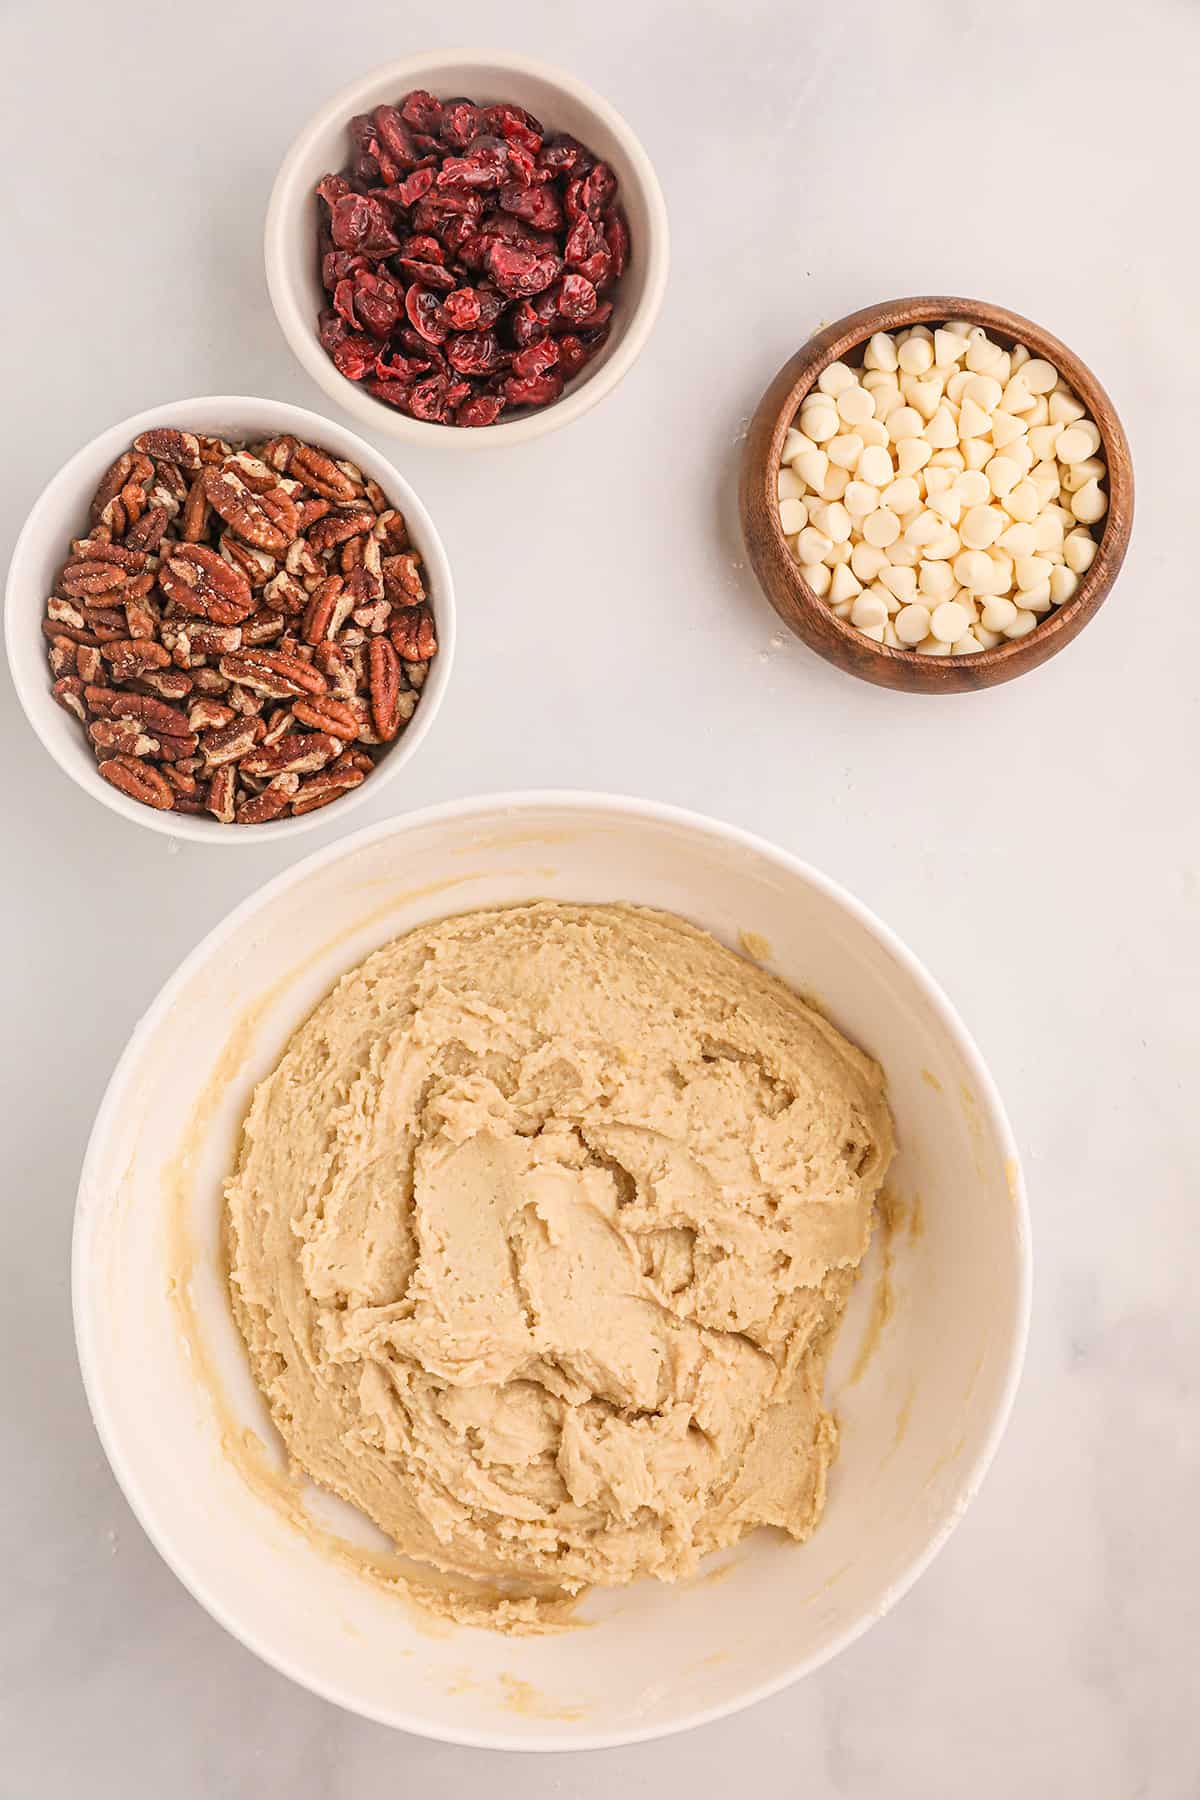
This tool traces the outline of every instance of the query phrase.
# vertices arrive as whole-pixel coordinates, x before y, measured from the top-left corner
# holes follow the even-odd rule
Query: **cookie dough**
[[[651,1574],[671,1581],[760,1524],[806,1539],[820,1516],[837,1430],[821,1399],[825,1360],[868,1239],[893,1140],[880,1070],[786,987],[678,918],[634,908],[543,903],[446,919],[388,944],[347,975],[300,1029],[254,1097],[227,1197],[232,1299],[257,1378],[294,1463],[370,1517],[407,1556],[508,1593],[567,1592]]]

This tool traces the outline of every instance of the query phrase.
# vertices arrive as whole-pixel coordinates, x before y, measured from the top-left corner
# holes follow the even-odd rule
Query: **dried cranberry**
[[[525,186],[516,182],[507,182],[500,188],[499,203],[504,210],[541,231],[551,232],[559,230],[563,223],[563,210],[558,196],[551,185]]]
[[[492,394],[484,393],[476,395],[460,405],[455,415],[455,424],[464,427],[480,427],[494,424],[505,404],[502,397]]]
[[[535,157],[525,147],[512,141],[508,146],[508,163],[512,176],[523,185],[546,181],[550,178],[543,172],[538,171]]]
[[[399,106],[400,117],[413,132],[436,137],[441,123],[443,109],[441,102],[428,91],[418,89],[412,91],[404,97]]]
[[[414,385],[409,393],[409,410],[414,418],[429,422],[442,423],[447,415],[447,400],[450,384],[445,374],[439,373],[425,378]]]
[[[533,376],[542,376],[560,362],[560,347],[557,340],[547,336],[513,355],[511,366],[512,374],[522,379]]]
[[[613,304],[608,301],[600,301],[586,322],[586,327],[581,329],[581,335],[586,341],[602,329],[606,336],[613,312]]]
[[[428,287],[444,292],[449,292],[456,284],[456,276],[439,262],[435,263],[402,256],[396,259],[399,267],[411,280],[419,282]]]
[[[361,380],[373,371],[378,347],[370,337],[363,333],[347,329],[345,323],[337,314],[331,312],[322,315],[319,339],[341,374],[354,381]]]
[[[445,351],[448,362],[460,374],[474,376],[492,374],[501,364],[500,347],[494,333],[490,331],[471,331],[449,337],[446,342]]]
[[[380,350],[375,363],[376,374],[382,379],[400,382],[409,385],[421,375],[432,372],[435,367],[432,357],[427,354],[402,355],[394,350]]]
[[[503,210],[493,209],[485,212],[479,226],[480,234],[486,237],[500,237],[503,241],[544,254],[555,253],[558,249],[557,237],[553,233],[537,229],[528,223]]]
[[[385,211],[380,202],[371,196],[348,194],[338,199],[332,211],[331,230],[335,245],[340,249],[354,251],[376,258],[390,254],[398,248],[398,240],[393,233]]]
[[[334,309],[349,326],[354,327],[358,324],[354,311],[354,279],[347,276],[337,283],[333,292],[333,301]]]
[[[445,261],[444,248],[438,238],[428,234],[414,234],[402,240],[399,250],[400,257],[443,265]]]
[[[441,344],[448,333],[440,303],[434,293],[415,282],[408,290],[405,300],[405,310],[413,328],[421,338],[432,344]]]
[[[503,293],[517,297],[526,297],[541,292],[555,280],[563,267],[560,258],[550,254],[539,256],[536,252],[505,243],[501,240],[492,240],[487,251],[486,266],[496,286]]]
[[[564,382],[556,369],[544,375],[522,378],[510,375],[504,382],[501,390],[506,400],[514,406],[539,406],[547,404],[559,397]]]
[[[597,297],[593,284],[579,273],[569,273],[563,279],[558,290],[558,309],[563,317],[576,324],[583,324],[596,311]]]
[[[336,202],[351,192],[350,184],[343,174],[328,174],[317,184],[316,193],[332,209]]]
[[[540,151],[545,135],[544,127],[534,116],[524,109],[513,104],[496,104],[483,109],[483,122],[487,130],[500,136],[509,142],[518,144],[535,156]]]
[[[408,412],[411,392],[411,385],[400,381],[371,378],[365,380],[363,384],[367,391],[380,400],[403,411]]]
[[[575,221],[567,236],[563,252],[565,261],[569,267],[577,267],[601,250],[607,250],[602,231],[588,215],[582,213]]]
[[[451,382],[445,392],[444,399],[444,405],[447,410],[453,411],[464,401],[470,397],[473,391],[472,382],[463,378],[456,382]]]
[[[558,318],[557,294],[552,287],[531,301],[523,301],[513,309],[509,316],[509,327],[512,339],[517,348],[523,348],[547,335]]]
[[[553,340],[559,353],[557,366],[564,379],[568,380],[584,366],[592,353],[579,336],[574,334],[567,334]],[[513,358],[513,370],[517,370],[517,358]]]
[[[464,286],[447,295],[443,303],[443,312],[448,325],[455,331],[485,330],[497,321],[506,303],[502,296],[490,289]]]
[[[440,237],[447,254],[452,257],[460,257],[463,244],[475,234],[475,218],[464,215],[457,215],[447,219],[439,225]]]
[[[593,165],[595,159],[577,139],[565,133],[554,133],[547,136],[537,158],[538,167],[556,175],[572,175],[586,173]]]
[[[575,272],[586,279],[598,290],[608,285],[611,280],[611,259],[606,246],[602,244],[591,255],[574,265]]]
[[[467,190],[435,190],[421,199],[413,210],[412,223],[415,231],[436,233],[445,220],[452,215],[464,214],[476,221],[482,213],[483,203],[480,194]]]
[[[510,167],[508,148],[501,139],[484,136],[476,139],[462,158],[446,158],[437,176],[437,189],[455,191],[463,189],[484,190],[498,188],[508,176]]]
[[[395,107],[386,105],[376,107],[372,116],[377,137],[388,158],[398,170],[413,169],[421,159],[419,151],[413,140],[410,130]]]
[[[354,274],[359,270],[370,267],[365,257],[345,251],[331,250],[326,253],[322,260],[322,282],[326,289],[333,292],[339,282]]]
[[[437,132],[443,143],[458,149],[464,149],[479,132],[482,119],[482,111],[468,99],[459,98],[443,102],[441,121]]]
[[[583,208],[590,218],[598,222],[614,198],[617,190],[617,179],[610,166],[601,161],[595,164],[587,174],[583,184],[582,197]]]
[[[435,180],[435,171],[430,165],[415,169],[401,181],[381,191],[381,197],[388,202],[400,207],[411,207],[433,188]]]
[[[386,337],[396,325],[403,311],[403,292],[387,275],[361,271],[354,278],[353,308],[358,322],[376,337]]]
[[[610,259],[612,279],[619,280],[623,274],[628,261],[629,247],[629,231],[623,215],[618,209],[613,209],[606,218],[603,226],[606,245]]]

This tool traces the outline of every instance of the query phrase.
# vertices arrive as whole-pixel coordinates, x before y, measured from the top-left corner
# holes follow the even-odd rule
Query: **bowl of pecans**
[[[494,448],[529,439],[579,418],[617,385],[647,342],[665,292],[669,238],[665,202],[651,163],[630,127],[603,98],[568,75],[518,55],[468,51],[419,55],[379,68],[334,96],[303,128],[280,167],[265,221],[265,258],[269,292],[282,330],[301,364],[331,397],[365,424],[415,443]]]
[[[370,794],[409,761],[431,726],[449,678],[454,646],[454,596],[449,566],[439,536],[421,501],[394,468],[353,433],[303,409],[254,397],[206,397],[157,407],[111,427],[69,460],[36,501],[14,550],[6,589],[6,645],[17,693],[34,730],[64,773],[123,817],[172,836],[208,842],[254,842],[311,828]]]

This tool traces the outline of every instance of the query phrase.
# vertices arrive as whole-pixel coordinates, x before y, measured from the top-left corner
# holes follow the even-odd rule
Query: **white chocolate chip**
[[[811,524],[798,532],[796,539],[796,557],[802,564],[811,564],[821,562],[831,547],[833,541]]]
[[[805,563],[803,567],[803,575],[811,590],[819,598],[825,598],[830,591],[832,582],[832,572],[825,563],[818,561],[811,563]]]
[[[896,466],[900,476],[915,476],[929,461],[933,454],[933,448],[926,439],[919,437],[902,439],[896,447]]]
[[[824,482],[829,469],[829,459],[826,451],[814,447],[811,451],[798,453],[792,460],[792,467],[796,474],[810,488],[818,492]]]
[[[900,644],[910,647],[917,646],[930,632],[930,613],[928,607],[921,603],[913,603],[902,608],[896,616],[894,623],[895,633]]]
[[[940,603],[933,611],[931,617],[931,634],[940,641],[951,645],[961,638],[971,622],[964,606],[956,601],[950,600]]]
[[[868,369],[894,371],[898,365],[898,356],[895,342],[889,334],[881,332],[870,338],[864,353],[864,367]]]
[[[1051,363],[1042,359],[1032,359],[1023,364],[1021,375],[1028,390],[1034,395],[1047,394],[1056,387],[1058,380],[1058,372]]]
[[[880,489],[886,487],[894,477],[894,470],[891,458],[887,450],[879,446],[867,445],[860,456],[856,472],[859,480],[870,484]]]
[[[875,411],[875,406],[870,394],[856,383],[839,393],[836,404],[838,415],[844,424],[856,427],[872,417]]]
[[[840,565],[832,571],[829,599],[832,604],[839,605],[853,601],[862,591],[862,586],[848,565]]]
[[[834,545],[843,543],[850,539],[851,531],[851,516],[840,500],[817,507],[812,514],[813,523]]]
[[[887,564],[888,558],[883,549],[864,540],[855,544],[852,550],[850,566],[856,577],[864,584],[874,581],[882,568]]]
[[[937,366],[948,368],[955,366],[965,354],[966,344],[963,336],[940,327],[934,333],[934,361]]]
[[[920,499],[920,492],[917,482],[912,477],[900,476],[890,483],[881,496],[883,505],[889,508],[899,516],[908,513],[916,507]]]
[[[826,447],[826,453],[830,462],[849,471],[854,470],[864,447],[864,438],[857,432],[839,434],[829,441]]]
[[[898,351],[899,368],[909,374],[922,375],[932,367],[934,359],[933,345],[925,336],[911,335]]]
[[[1051,601],[1056,605],[1063,605],[1073,597],[1078,587],[1078,575],[1068,567],[1061,565],[1053,567],[1049,580]]]
[[[1017,639],[1027,635],[1035,629],[1038,621],[1036,614],[1024,608],[1017,610],[1012,624],[1005,630],[1003,635],[1008,639]]]
[[[843,497],[843,504],[853,518],[863,518],[878,507],[880,496],[880,489],[873,484],[858,480],[852,480],[848,484]]]
[[[804,502],[796,497],[788,497],[781,502],[779,508],[780,524],[785,535],[792,536],[803,530],[808,523],[808,512]]]
[[[998,540],[1005,528],[1006,521],[1004,513],[997,507],[989,505],[975,505],[965,514],[959,527],[961,540],[968,550],[985,550]]]
[[[777,496],[780,502],[791,499],[800,499],[804,491],[803,485],[798,477],[790,467],[782,466],[777,477]]]
[[[900,534],[899,520],[893,512],[886,508],[880,508],[863,519],[862,534],[868,543],[884,549],[893,543]]]
[[[902,605],[914,600],[917,590],[917,579],[915,570],[911,567],[889,564],[880,570],[879,583]]]
[[[918,580],[918,588],[933,604],[953,598],[959,586],[948,562],[923,560],[920,565]]]
[[[839,432],[839,414],[833,402],[823,397],[805,403],[801,408],[799,428],[817,444],[823,444]]]
[[[1084,418],[1086,410],[1071,390],[1060,385],[1048,398],[1049,418],[1051,422],[1069,425]]]
[[[1002,450],[1025,435],[1029,427],[1024,420],[1002,409],[998,409],[991,414],[992,422],[991,437],[996,450]]]
[[[833,362],[823,369],[817,379],[817,387],[822,393],[835,399],[845,389],[858,385],[858,377],[855,371],[839,360]]]
[[[851,620],[856,627],[864,630],[877,625],[882,626],[887,621],[888,615],[886,604],[873,593],[867,592],[861,594],[855,599],[851,613]]]
[[[1083,575],[1090,568],[1098,549],[1098,545],[1090,533],[1077,528],[1068,533],[1064,541],[1064,555],[1066,566],[1077,575]]]
[[[1108,502],[1107,498],[1097,481],[1093,479],[1071,497],[1071,510],[1075,518],[1085,524],[1097,523],[1106,514]]]
[[[980,618],[983,627],[992,632],[1003,633],[1015,620],[1018,609],[1014,602],[1006,597],[996,597],[986,600],[981,610]]]

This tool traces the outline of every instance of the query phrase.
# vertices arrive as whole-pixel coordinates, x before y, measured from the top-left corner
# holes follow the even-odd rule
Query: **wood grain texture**
[[[742,528],[750,560],[762,587],[785,623],[816,652],[851,675],[897,690],[937,694],[967,692],[1001,683],[1038,667],[1075,638],[1107,597],[1123,562],[1129,542],[1134,508],[1134,480],[1127,438],[1109,396],[1087,366],[1065,344],[1033,322],[1007,309],[956,296],[923,296],[895,300],[862,309],[815,335],[782,367],[764,393],[751,420],[742,461],[739,499]],[[930,325],[954,318],[970,318],[1007,347],[1018,341],[1054,364],[1078,396],[1101,433],[1109,503],[1098,553],[1070,602],[1052,612],[1030,635],[969,656],[934,657],[877,644],[835,616],[827,603],[812,592],[790,552],[779,522],[776,484],[783,441],[804,397],[826,365],[839,359],[856,363],[869,336],[919,323]]]

